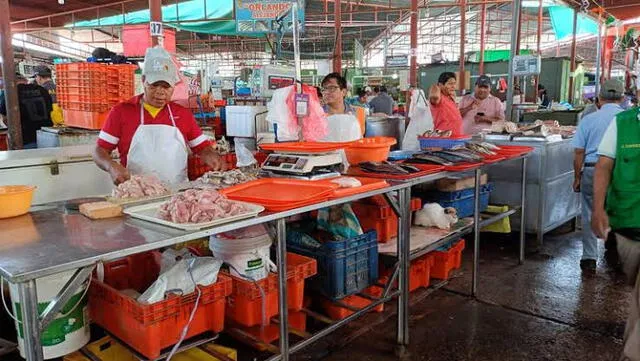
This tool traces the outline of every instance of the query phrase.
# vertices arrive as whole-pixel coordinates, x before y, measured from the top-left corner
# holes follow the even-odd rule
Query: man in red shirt
[[[212,142],[202,133],[189,109],[183,107],[171,101],[175,85],[178,81],[177,68],[168,54],[163,48],[151,48],[146,51],[142,78],[145,92],[117,105],[112,109],[100,133],[93,155],[94,162],[101,168],[109,173],[115,185],[128,180],[131,174],[154,174],[162,181],[169,184],[178,184],[187,180],[187,146],[195,153],[199,155],[206,164],[215,170],[223,169],[227,166],[212,146]],[[120,164],[112,159],[111,153],[117,147],[120,157]]]

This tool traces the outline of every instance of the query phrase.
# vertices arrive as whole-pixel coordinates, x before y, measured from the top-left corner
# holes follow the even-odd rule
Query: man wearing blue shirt
[[[583,271],[594,273],[596,269],[598,254],[598,240],[591,227],[591,220],[594,194],[593,185],[594,168],[598,160],[598,147],[607,128],[616,115],[624,110],[619,104],[624,100],[624,85],[619,81],[611,79],[606,81],[601,87],[599,98],[601,106],[599,110],[584,117],[580,123],[573,141],[573,145],[575,149],[574,167],[575,177],[573,187],[575,192],[582,192],[582,231],[583,253],[580,265]]]

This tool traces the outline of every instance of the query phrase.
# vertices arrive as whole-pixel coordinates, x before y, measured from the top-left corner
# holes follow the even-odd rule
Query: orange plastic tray
[[[229,199],[255,203],[260,204],[269,210],[279,211],[287,209],[298,208],[310,204],[329,199],[333,192],[340,187],[339,185],[326,182],[309,181],[301,180],[277,178],[263,178],[239,185],[231,187],[221,191]]]
[[[387,187],[389,184],[385,180],[377,178],[352,177],[360,181],[362,185],[360,187],[346,188],[339,188],[334,191],[330,199],[345,197],[370,191]],[[331,180],[326,180],[322,182],[327,182],[331,184]]]
[[[483,154],[482,157],[484,158],[483,163],[488,164],[494,163],[502,161],[506,159],[506,156],[498,154],[496,155],[489,155]]]
[[[410,164],[418,168],[422,171],[414,173],[405,175],[393,175],[381,173],[366,172],[358,167],[350,167],[348,171],[348,175],[353,176],[357,176],[375,178],[380,178],[394,180],[406,180],[427,175],[440,172],[446,169],[444,167],[439,165],[425,164]]]
[[[340,143],[328,142],[285,142],[281,143],[263,144],[259,146],[264,150],[272,151],[289,152],[323,153],[324,152],[334,151],[346,148],[354,142],[344,142]]]

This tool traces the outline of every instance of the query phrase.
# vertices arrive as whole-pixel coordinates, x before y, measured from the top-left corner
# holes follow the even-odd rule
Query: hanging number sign
[[[163,36],[163,26],[162,22],[150,22],[150,35],[153,36]]]

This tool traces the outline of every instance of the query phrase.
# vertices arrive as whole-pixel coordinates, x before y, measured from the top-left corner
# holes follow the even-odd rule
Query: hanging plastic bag
[[[251,151],[249,151],[242,143],[237,143],[235,146],[235,150],[237,159],[236,166],[239,167],[247,167],[258,163]]]
[[[315,87],[303,84],[301,87],[302,93],[306,95],[309,101],[307,105],[308,111],[307,115],[302,118],[302,135],[304,141],[321,141],[329,133],[329,128],[326,115],[321,105],[317,95],[317,91]],[[296,88],[292,87],[287,99],[287,106],[290,112],[290,116],[293,120],[295,125],[298,126],[298,120],[296,114]]]
[[[267,105],[268,111],[266,118],[267,121],[277,127],[277,139],[280,141],[294,141],[298,140],[298,129],[299,129],[296,118],[291,119],[291,114],[287,106],[287,100],[294,87],[295,86],[290,86],[274,90],[271,101],[269,101]]]
[[[420,147],[418,137],[428,130],[432,130],[434,126],[433,124],[433,120],[429,105],[424,93],[421,89],[412,89],[409,115],[410,121],[405,133],[402,144],[402,150],[420,150]]]
[[[345,240],[364,234],[358,219],[349,204],[344,204],[342,205],[325,208],[318,210],[318,214],[317,218],[318,228],[330,232],[335,236],[337,240]]]
[[[168,292],[177,293],[184,295],[189,294],[195,291],[195,284],[205,286],[210,285],[216,282],[218,273],[223,261],[210,257],[196,257],[198,258],[184,259],[179,261],[167,271],[160,275],[156,281],[137,299],[139,303],[148,304],[155,303],[164,300],[165,296]]]

